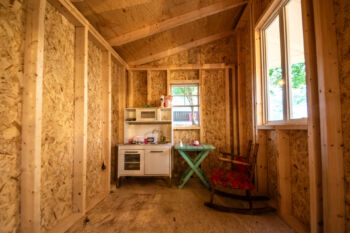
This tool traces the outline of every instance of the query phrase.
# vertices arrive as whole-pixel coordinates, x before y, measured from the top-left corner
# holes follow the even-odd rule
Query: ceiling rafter
[[[209,43],[226,37],[230,36],[234,34],[234,30],[229,30],[231,31],[227,31],[219,33],[200,39],[184,44],[180,46],[163,51],[159,53],[148,56],[134,61],[128,62],[128,64],[134,66],[141,65],[147,63],[169,56],[176,54],[183,51]]]
[[[156,34],[173,28],[181,25],[195,21],[202,18],[222,12],[248,3],[248,0],[226,0],[221,2],[213,4],[209,6],[198,9],[182,15],[171,18],[162,22],[157,23],[119,36],[108,40],[111,46],[119,46]]]

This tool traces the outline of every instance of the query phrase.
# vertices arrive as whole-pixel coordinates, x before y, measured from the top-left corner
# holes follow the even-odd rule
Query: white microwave
[[[157,120],[157,109],[153,108],[139,108],[141,109],[136,109],[136,121],[153,121]]]

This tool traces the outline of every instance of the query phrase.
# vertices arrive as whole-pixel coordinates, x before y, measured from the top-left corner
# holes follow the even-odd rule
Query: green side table
[[[212,145],[208,144],[203,144],[199,146],[194,146],[185,144],[182,146],[177,145],[173,148],[178,151],[182,157],[187,163],[189,166],[186,171],[185,171],[181,177],[180,182],[182,183],[177,187],[180,189],[184,186],[193,174],[194,173],[196,173],[204,185],[208,188],[210,188],[210,183],[207,178],[203,171],[199,168],[200,164],[202,163],[209,153],[211,151],[215,149],[216,148]],[[193,159],[186,153],[192,151],[194,151],[199,152],[195,158]]]

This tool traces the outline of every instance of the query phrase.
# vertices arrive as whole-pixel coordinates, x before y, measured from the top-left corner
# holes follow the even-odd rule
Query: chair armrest
[[[228,158],[222,157],[220,155],[219,160],[232,163],[237,164],[249,166],[251,166],[251,164],[245,162],[234,160],[232,160]]]
[[[224,156],[230,156],[233,154],[226,152],[220,151],[218,152]]]
[[[251,166],[251,164],[245,162],[234,160],[230,161],[235,164],[246,165],[247,166]]]
[[[231,153],[225,152],[220,151],[219,153],[223,155],[222,157],[231,157],[232,155]],[[233,154],[233,158],[237,159],[235,158],[240,158],[247,159],[247,156],[241,155],[234,155]]]
[[[232,160],[228,158],[220,156],[217,158],[222,161],[229,162],[231,163]]]

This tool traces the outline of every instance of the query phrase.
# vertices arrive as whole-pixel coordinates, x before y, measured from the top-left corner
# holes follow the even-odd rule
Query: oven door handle
[[[152,153],[162,153],[166,151],[164,151],[149,151]]]
[[[125,151],[124,155],[125,154],[141,154],[137,151]]]

